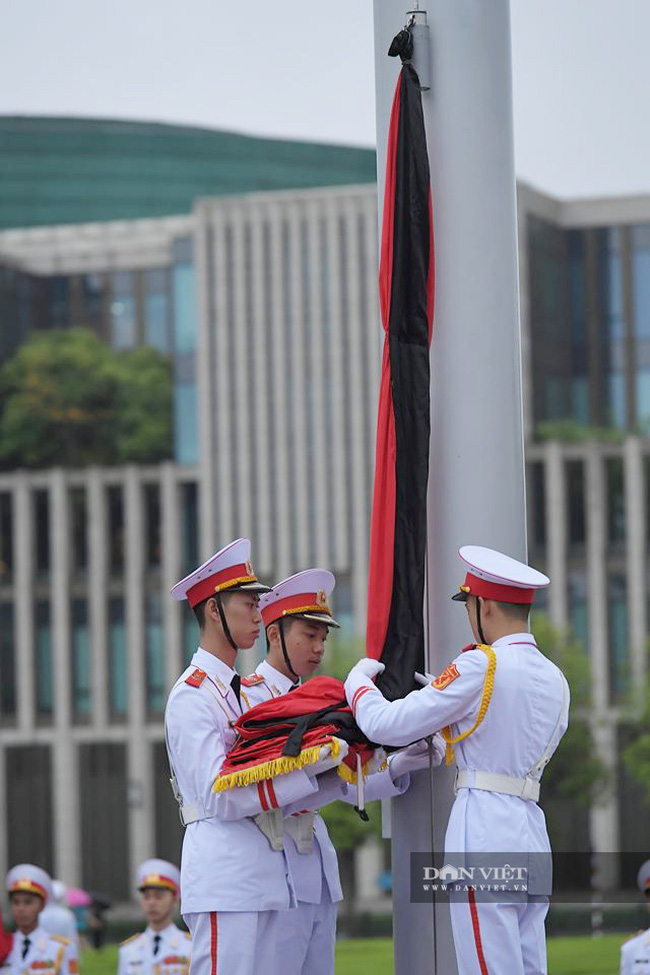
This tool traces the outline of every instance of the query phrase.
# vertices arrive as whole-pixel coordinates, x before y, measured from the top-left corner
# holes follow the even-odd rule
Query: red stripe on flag
[[[470,888],[468,892],[468,896],[472,922],[475,943],[480,970],[481,975],[488,975],[488,971],[483,952],[480,930],[478,915],[475,899],[474,890]]]
[[[264,790],[263,785],[263,781],[257,782],[258,793],[263,812],[264,811],[268,811],[269,807]]]
[[[265,780],[270,801],[271,806],[273,809],[277,809],[279,804],[277,800],[272,779]]]
[[[217,916],[216,912],[210,912],[211,928],[211,975],[217,975]]]

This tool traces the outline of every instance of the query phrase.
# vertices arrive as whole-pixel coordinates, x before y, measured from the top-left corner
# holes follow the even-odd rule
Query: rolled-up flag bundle
[[[318,761],[322,746],[328,747],[335,758],[340,752],[339,738],[349,744],[348,754],[336,770],[345,782],[357,783],[357,755],[360,756],[363,776],[371,771],[376,748],[361,732],[346,701],[342,682],[332,677],[320,676],[314,678],[287,694],[259,704],[237,719],[234,725],[238,738],[228,755],[214,784],[214,792],[222,792],[234,787],[251,784],[311,765]]]

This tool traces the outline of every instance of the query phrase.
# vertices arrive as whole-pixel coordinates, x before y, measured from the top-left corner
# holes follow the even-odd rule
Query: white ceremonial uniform
[[[316,812],[295,812],[286,819],[284,845],[298,906],[281,911],[277,939],[286,975],[334,975],[337,903],[343,899],[336,851],[331,841],[323,818]],[[264,660],[257,667],[255,674],[263,679],[256,683],[242,684],[242,703],[249,707],[288,693],[294,685],[291,680]],[[401,776],[394,785],[388,769],[368,776],[364,788],[366,802],[402,794],[409,786],[409,775]],[[292,819],[304,829],[312,822],[313,842],[309,852],[300,853],[292,834]],[[340,800],[356,804],[356,788],[347,785],[339,778]],[[320,806],[332,800],[332,795],[321,790]],[[314,809],[315,797],[310,797],[309,806]],[[274,780],[276,787],[282,776]]]
[[[121,944],[118,950],[118,975],[188,975],[190,963],[191,947],[191,936],[172,923],[158,933],[148,926],[145,931],[131,937]],[[156,938],[160,939],[157,943]]]
[[[621,954],[620,975],[650,975],[650,928],[624,943],[621,948]]]
[[[49,933],[39,926],[27,936],[18,931],[13,936],[13,943],[11,951],[0,968],[1,975],[75,975],[78,971],[78,959],[76,945],[68,939]],[[25,938],[30,940],[24,959],[23,954]]]
[[[166,735],[171,765],[176,776],[186,825],[181,862],[181,906],[184,919],[193,935],[191,975],[253,975],[258,972],[272,975],[282,967],[276,955],[273,931],[277,911],[295,903],[283,852],[274,852],[252,818],[263,811],[263,783],[213,793],[213,783],[236,736],[231,726],[242,710],[230,682],[236,673],[217,657],[200,648],[169,694],[165,717]],[[300,769],[278,778],[274,792],[279,807],[318,793],[318,781]]]
[[[48,902],[39,916],[39,926],[50,933],[55,934],[75,942],[78,949],[78,934],[74,912],[60,903],[50,903]]]
[[[528,776],[527,792],[534,796],[542,770],[534,766],[553,753],[568,724],[569,688],[562,672],[540,652],[531,633],[524,633],[502,637],[492,645],[496,660],[493,694],[483,721],[468,737],[454,746],[459,773],[468,783],[458,789],[446,832],[445,853],[551,853],[544,814],[535,800],[491,790],[501,782],[505,789],[516,779],[523,785]],[[521,975],[547,972],[544,929],[550,891],[550,877],[543,883],[529,876],[528,900],[504,904],[476,901],[471,891],[452,904],[452,922],[459,974]],[[462,652],[436,681],[394,702],[388,702],[374,685],[357,688],[354,708],[358,725],[371,740],[387,745],[404,745],[451,725],[454,737],[474,725],[482,698],[488,658],[480,648]],[[483,789],[476,786],[483,772],[503,777],[483,780]]]

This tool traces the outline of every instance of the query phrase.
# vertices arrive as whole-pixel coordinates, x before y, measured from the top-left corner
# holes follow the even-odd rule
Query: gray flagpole
[[[518,559],[526,559],[525,499],[515,178],[513,140],[509,0],[421,0],[416,23],[428,22],[430,90],[422,93],[433,194],[436,290],[434,332],[431,353],[431,445],[428,514],[428,670],[438,674],[471,638],[463,606],[449,601],[464,576],[456,551],[463,543],[495,547]],[[411,790],[391,804],[395,974],[457,975],[448,905],[410,904],[410,853],[429,851],[432,838],[440,851],[453,798],[453,770],[445,767],[434,771],[431,792],[428,772],[417,773]],[[386,56],[390,41],[407,20],[408,9],[402,0],[374,0],[379,210],[381,227],[389,114],[401,62]]]

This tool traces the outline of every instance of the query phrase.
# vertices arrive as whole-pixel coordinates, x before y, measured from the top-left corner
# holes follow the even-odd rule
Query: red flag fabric
[[[2,918],[2,914],[0,912],[0,964],[2,964],[10,953],[13,945],[13,936],[5,931]]]
[[[379,279],[381,315],[385,334],[378,415],[375,476],[371,529],[366,654],[387,664],[377,683],[391,700],[412,690],[414,670],[423,670],[424,650],[423,598],[427,533],[426,510],[430,436],[429,349],[432,334],[434,301],[434,260],[432,207],[426,139],[419,82],[412,64],[403,64],[397,84],[391,114],[388,144]]]
[[[345,781],[356,782],[357,755],[360,755],[365,775],[375,750],[358,728],[346,700],[342,681],[319,675],[289,693],[257,705],[236,720],[234,726],[238,736],[234,746],[228,754],[214,785],[215,792],[253,783],[304,767],[318,760],[321,747],[328,746],[335,757],[340,753],[337,737],[349,744],[349,753],[337,770]]]

